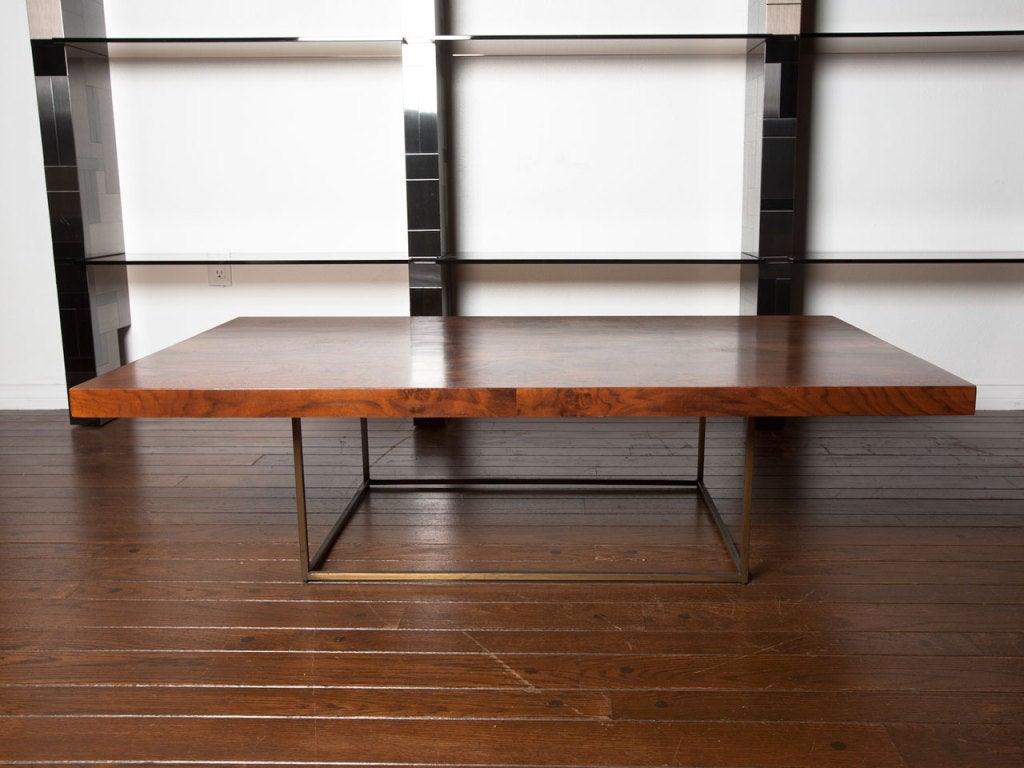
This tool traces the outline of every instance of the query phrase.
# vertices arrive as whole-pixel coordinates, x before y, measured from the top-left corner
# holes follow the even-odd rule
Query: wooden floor
[[[298,582],[288,421],[115,421],[101,428],[69,427],[63,412],[0,413],[0,765],[435,765],[1020,767],[1024,753],[1024,413],[991,413],[965,418],[790,420],[782,430],[759,432],[751,585],[510,583],[303,584]],[[456,493],[375,493],[347,531],[338,554],[372,568],[470,566],[657,570],[672,558],[714,564],[721,546],[690,495],[466,490]],[[445,430],[414,430],[407,421],[371,422],[374,471],[381,475],[462,474],[663,476],[692,473],[696,423],[639,421],[452,422]],[[353,481],[359,446],[354,422],[306,422],[310,501],[319,528],[327,526]],[[739,504],[742,423],[711,422],[707,477],[727,518],[735,522]]]

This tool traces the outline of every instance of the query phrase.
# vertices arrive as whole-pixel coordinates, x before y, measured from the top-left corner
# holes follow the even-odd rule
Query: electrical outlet
[[[208,265],[208,285],[213,286],[224,287],[232,285],[231,265]]]

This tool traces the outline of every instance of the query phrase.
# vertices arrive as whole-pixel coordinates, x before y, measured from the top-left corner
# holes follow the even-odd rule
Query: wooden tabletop
[[[975,389],[972,384],[833,317],[742,317],[519,317],[239,318],[71,389],[71,410],[75,417],[451,417],[941,415],[974,413]]]

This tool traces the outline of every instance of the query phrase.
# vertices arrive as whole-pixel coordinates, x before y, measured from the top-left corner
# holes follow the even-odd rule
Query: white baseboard
[[[1024,410],[1024,385],[978,385],[977,410]]]
[[[0,386],[0,410],[64,410],[68,408],[67,392],[64,386],[60,385],[36,386],[25,385],[17,386]]]

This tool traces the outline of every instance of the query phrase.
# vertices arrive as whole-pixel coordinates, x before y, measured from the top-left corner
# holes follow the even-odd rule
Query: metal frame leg
[[[295,494],[297,511],[300,565],[303,580],[307,582],[310,569],[309,554],[309,543],[303,449],[301,427],[301,420],[294,417],[291,421],[294,472],[295,476]]]
[[[307,582],[317,580],[316,573],[322,566],[344,529],[367,494],[371,484],[368,446],[368,436],[367,419],[360,419],[360,431],[362,470],[362,480],[336,521],[313,555],[310,556],[302,438],[301,419],[292,418],[292,427],[299,543],[300,547],[300,560],[303,580]]]
[[[701,417],[699,423],[696,478],[692,480],[603,480],[571,478],[536,479],[514,478],[434,479],[396,479],[372,480],[370,472],[367,419],[360,419],[362,481],[315,553],[310,557],[301,424],[300,418],[292,418],[292,428],[300,554],[303,581],[395,581],[440,580],[557,581],[641,581],[747,583],[750,575],[749,562],[755,428],[755,419],[745,418],[743,493],[739,543],[734,538],[704,482],[706,436],[706,418]],[[324,571],[322,567],[345,527],[371,489],[410,490],[446,490],[468,486],[481,487],[511,485],[603,487],[630,487],[640,489],[687,489],[698,493],[714,524],[735,569],[728,572],[611,573],[593,572],[350,572]]]
[[[738,564],[741,583],[748,583],[750,576],[750,549],[751,527],[751,513],[753,494],[753,474],[755,447],[756,419],[748,416],[745,421],[743,493],[742,502],[740,545],[740,560]]]
[[[745,419],[743,493],[739,544],[734,538],[729,527],[721,516],[716,503],[703,481],[704,471],[704,454],[706,438],[706,418],[701,417],[698,444],[697,488],[726,548],[735,568],[735,573],[729,578],[719,580],[747,583],[749,579],[750,521],[752,502],[753,460],[754,456],[755,420],[751,418]]]
[[[706,417],[700,417],[698,431],[698,443],[697,466],[696,480],[699,484],[703,484],[705,463],[706,431]]]

